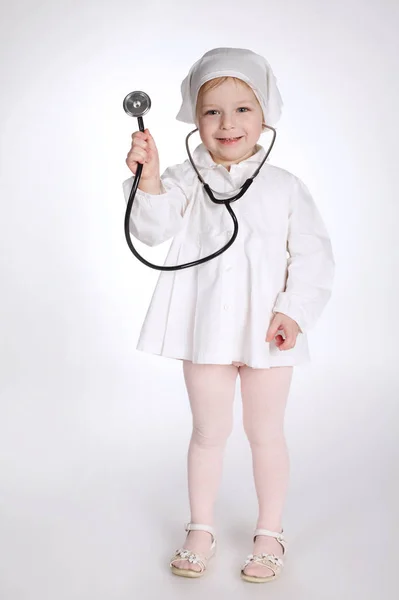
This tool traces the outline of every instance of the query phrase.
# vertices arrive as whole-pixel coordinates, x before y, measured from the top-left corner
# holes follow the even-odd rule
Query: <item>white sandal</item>
[[[255,555],[250,554],[241,569],[241,577],[244,581],[259,583],[267,582],[275,580],[281,573],[284,563],[282,559],[274,554],[263,553]],[[275,532],[264,529],[255,529],[253,541],[255,542],[256,537],[259,535],[263,535],[276,538],[283,548],[283,555],[285,555],[287,550],[287,543],[283,535],[283,530],[280,532]],[[262,577],[251,575],[247,575],[243,570],[250,564],[258,564],[267,567],[273,571],[273,575]]]
[[[214,534],[214,530],[211,526],[199,524],[187,523],[184,530],[188,531],[192,530],[205,531],[210,533],[212,537],[212,542],[210,550],[207,556],[192,552],[192,551],[185,548],[178,548],[170,562],[170,567],[173,574],[180,576],[194,578],[201,577],[205,571],[207,566],[207,561],[215,554],[216,548],[216,539]],[[195,571],[192,569],[181,569],[171,564],[177,560],[187,560],[193,564],[198,564],[200,567],[200,571]]]

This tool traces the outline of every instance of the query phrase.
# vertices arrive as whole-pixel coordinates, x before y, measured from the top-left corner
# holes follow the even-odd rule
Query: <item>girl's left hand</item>
[[[296,339],[298,334],[301,330],[297,322],[283,313],[275,313],[267,332],[265,340],[267,342],[271,342],[274,338],[276,336],[275,342],[279,350],[287,350],[293,348],[296,343]],[[281,334],[275,335],[280,331],[285,334],[285,341]]]

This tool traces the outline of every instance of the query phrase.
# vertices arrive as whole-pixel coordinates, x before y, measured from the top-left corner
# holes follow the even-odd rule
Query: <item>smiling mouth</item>
[[[240,137],[226,138],[215,138],[218,139],[220,141],[231,141],[240,139],[242,139],[240,138],[244,136],[238,136]]]

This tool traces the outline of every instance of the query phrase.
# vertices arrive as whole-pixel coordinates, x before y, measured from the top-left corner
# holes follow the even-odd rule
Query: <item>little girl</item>
[[[201,577],[216,546],[213,511],[221,476],[224,447],[233,427],[233,402],[237,377],[239,373],[243,406],[243,424],[252,452],[254,479],[259,507],[252,550],[241,569],[241,578],[251,582],[270,582],[280,574],[286,549],[282,515],[289,474],[289,459],[283,429],[285,408],[293,374],[293,367],[310,361],[306,334],[320,316],[331,295],[335,265],[328,233],[309,190],[297,176],[266,162],[246,193],[231,205],[239,221],[239,233],[232,246],[216,258],[191,268],[161,272],[141,332],[137,349],[181,360],[193,419],[193,429],[188,451],[188,485],[191,516],[184,545],[176,551],[170,563],[173,574],[189,577]],[[218,48],[208,52],[192,66],[181,87],[183,103],[176,119],[197,126],[202,142],[194,151],[193,158],[201,175],[218,197],[231,197],[255,171],[265,156],[265,149],[257,143],[261,134],[279,120],[282,102],[273,72],[265,59],[250,50],[234,48]],[[149,246],[154,246],[174,237],[165,264],[177,265],[208,256],[225,245],[233,231],[232,220],[225,207],[210,200],[189,161],[169,167],[160,178],[159,157],[153,137],[148,129],[132,133],[132,144],[125,163],[134,174],[139,163],[143,164],[143,171],[131,213],[130,230],[134,236]],[[129,199],[134,177],[123,182],[125,200]]]

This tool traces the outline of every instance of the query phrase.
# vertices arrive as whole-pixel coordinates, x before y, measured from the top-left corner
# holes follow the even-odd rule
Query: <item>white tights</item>
[[[193,417],[193,429],[188,451],[188,481],[191,522],[213,525],[213,509],[221,478],[224,449],[233,426],[233,404],[237,375],[240,374],[243,409],[243,426],[251,447],[254,479],[259,507],[257,527],[281,532],[283,506],[288,485],[289,469],[289,458],[284,433],[284,413],[293,373],[293,367],[277,367],[266,369],[253,369],[247,366],[194,364],[184,359],[183,372]]]

